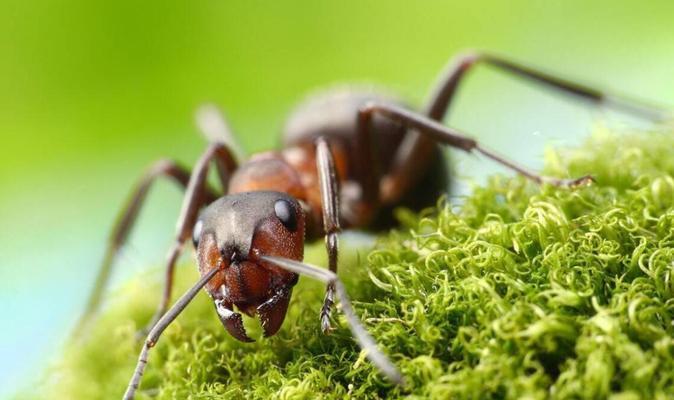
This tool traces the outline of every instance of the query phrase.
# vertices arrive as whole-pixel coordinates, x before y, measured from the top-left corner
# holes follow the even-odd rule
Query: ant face
[[[277,333],[284,319],[292,290],[299,276],[259,258],[263,256],[277,256],[300,261],[303,257],[304,237],[304,213],[298,201],[284,193],[274,192],[247,192],[225,196],[208,206],[201,215],[194,228],[194,239],[200,272],[202,277],[215,268],[221,268],[222,272],[217,273],[205,287],[215,303],[218,314],[225,328],[236,338],[243,341],[253,341],[245,333],[240,314],[233,312],[233,305],[249,316],[259,316],[266,337]]]

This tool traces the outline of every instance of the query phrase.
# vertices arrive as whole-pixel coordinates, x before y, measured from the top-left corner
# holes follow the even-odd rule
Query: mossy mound
[[[566,177],[593,174],[598,182],[591,186],[570,190],[536,186],[521,178],[493,177],[486,186],[478,188],[457,207],[441,201],[438,208],[417,215],[401,212],[402,227],[379,240],[373,252],[343,256],[341,274],[364,324],[408,379],[407,389],[393,387],[375,371],[354,343],[341,315],[336,318],[337,329],[330,337],[320,334],[318,315],[324,286],[303,278],[295,291],[288,316],[279,335],[250,344],[239,343],[226,334],[205,294],[201,295],[164,334],[153,353],[138,397],[165,399],[232,399],[395,398],[626,398],[674,398],[674,135],[668,132],[626,135],[596,134],[581,149],[549,152],[547,173]],[[119,292],[116,301],[83,342],[65,349],[63,362],[53,368],[41,392],[51,399],[120,398],[133,370],[140,346],[133,334],[150,316],[158,300],[159,287],[147,288],[140,279]],[[184,266],[180,275],[180,291],[197,278],[194,266]],[[311,245],[309,261],[321,260],[322,245]],[[255,322],[247,326],[259,337]]]

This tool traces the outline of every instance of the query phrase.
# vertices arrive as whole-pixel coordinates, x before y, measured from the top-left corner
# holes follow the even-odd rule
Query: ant
[[[151,350],[166,329],[203,287],[213,300],[217,314],[225,329],[235,338],[243,342],[254,341],[245,332],[240,312],[260,318],[264,336],[273,336],[282,325],[294,286],[301,274],[323,282],[328,286],[320,314],[321,330],[329,333],[331,309],[337,297],[355,339],[376,367],[395,384],[403,384],[403,376],[378,347],[353,311],[344,287],[337,275],[338,236],[342,228],[378,228],[392,222],[391,212],[394,207],[405,206],[416,210],[434,203],[436,198],[446,190],[448,172],[442,162],[441,145],[448,145],[470,153],[479,153],[538,183],[571,188],[593,182],[591,175],[573,179],[560,179],[536,174],[493,152],[465,134],[442,123],[462,78],[474,65],[482,63],[575,97],[649,120],[664,120],[668,115],[661,109],[614,95],[487,53],[471,53],[458,56],[442,76],[426,107],[420,112],[413,111],[393,98],[371,91],[353,89],[328,91],[311,97],[292,114],[284,130],[284,148],[254,155],[241,164],[237,164],[233,137],[223,117],[212,107],[202,108],[197,114],[197,123],[211,141],[191,172],[173,161],[161,160],[148,170],[133,191],[112,232],[97,280],[82,321],[94,313],[98,307],[115,258],[128,236],[151,184],[160,177],[170,177],[186,189],[177,227],[175,242],[168,252],[164,291],[124,397],[131,400],[140,383]],[[169,309],[175,263],[190,238],[193,242],[201,278]],[[305,233],[310,240],[324,235],[328,258],[328,270],[302,262]],[[223,194],[216,193],[206,182],[211,163],[216,167]]]

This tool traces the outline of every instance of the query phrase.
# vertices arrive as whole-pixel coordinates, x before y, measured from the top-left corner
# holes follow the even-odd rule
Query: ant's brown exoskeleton
[[[254,155],[240,165],[234,160],[232,137],[224,121],[213,107],[202,109],[196,117],[200,126],[213,139],[191,172],[172,161],[159,161],[141,179],[113,230],[100,272],[83,320],[97,309],[115,257],[126,239],[152,182],[159,177],[170,177],[187,189],[177,225],[176,241],[168,253],[164,292],[124,398],[133,398],[147,362],[148,354],[166,328],[203,287],[210,295],[223,326],[233,337],[244,342],[252,341],[244,329],[241,315],[234,311],[234,306],[247,315],[259,317],[265,336],[275,335],[284,320],[293,287],[301,274],[327,283],[327,291],[320,315],[322,332],[330,331],[330,313],[336,295],[357,342],[367,352],[367,356],[392,382],[401,383],[403,378],[394,365],[381,353],[352,310],[345,289],[337,276],[338,236],[341,228],[374,227],[389,220],[392,208],[403,205],[415,209],[433,204],[447,186],[447,172],[443,164],[439,144],[479,153],[536,182],[571,187],[591,182],[592,178],[560,179],[538,175],[492,152],[470,137],[441,123],[465,73],[477,63],[484,63],[567,94],[643,118],[660,120],[670,116],[659,108],[616,96],[488,54],[468,54],[458,58],[444,75],[423,112],[411,111],[399,102],[381,94],[355,89],[328,92],[312,97],[293,114],[285,128],[283,149]],[[201,279],[169,309],[175,263],[190,237],[194,242]],[[325,236],[329,270],[302,263],[305,232],[308,239]],[[206,179],[212,161],[216,168],[225,194],[218,194],[207,186]]]

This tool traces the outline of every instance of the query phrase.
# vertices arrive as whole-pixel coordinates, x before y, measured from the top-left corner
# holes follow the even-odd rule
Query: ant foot
[[[321,315],[321,330],[323,334],[328,335],[336,329],[331,326],[331,318],[329,309],[327,314],[324,314],[322,310]]]
[[[579,178],[573,179],[562,179],[545,177],[542,179],[542,183],[550,184],[558,187],[573,188],[588,186],[594,183],[596,183],[596,179],[591,175],[586,175]]]
[[[334,304],[334,286],[329,286],[326,292],[323,305],[321,309],[320,315],[321,325],[321,329],[324,334],[330,334],[334,329],[331,325],[331,317],[332,307]]]

